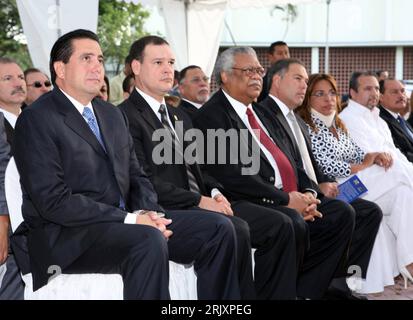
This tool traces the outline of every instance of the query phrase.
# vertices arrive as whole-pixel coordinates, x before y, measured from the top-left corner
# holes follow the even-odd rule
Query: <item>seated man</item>
[[[50,81],[46,75],[38,69],[34,68],[29,68],[24,71],[24,73],[27,89],[27,94],[25,102],[26,106],[30,105],[42,95],[52,90],[51,84],[52,85]]]
[[[323,174],[315,161],[305,125],[300,118],[295,115],[294,110],[303,103],[304,97],[301,93],[306,92],[308,76],[305,67],[301,61],[296,59],[285,59],[272,66],[268,72],[269,96],[261,102],[262,107],[279,131],[271,133],[283,140],[290,149],[297,166],[303,168],[307,175],[321,190],[320,199],[327,202],[329,198],[336,198],[338,191],[337,182]],[[329,291],[329,295],[339,295],[352,299],[357,297],[352,294],[346,283],[347,270],[352,264],[360,267],[363,279],[366,277],[367,269],[376,236],[382,217],[382,213],[380,209],[375,203],[361,199],[357,199],[351,203],[356,215],[356,221],[347,264],[345,264],[340,276],[335,278]],[[328,102],[333,101],[334,97],[328,97]]]
[[[406,108],[407,98],[403,83],[398,80],[392,79],[388,79],[379,81],[380,91],[380,103],[379,107],[380,111],[380,116],[387,124],[390,130],[395,145],[406,157],[411,162],[413,162],[413,130],[409,123],[406,121],[400,113]]]
[[[286,216],[294,230],[296,246],[297,272],[297,296],[307,298],[318,299],[322,298],[335,274],[340,268],[346,257],[354,226],[354,210],[340,201],[331,198],[321,202],[317,197],[317,188],[308,178],[301,168],[296,166],[284,144],[275,137],[269,137],[268,133],[274,130],[270,121],[256,107],[255,100],[261,91],[264,70],[261,66],[253,49],[248,47],[236,47],[225,50],[218,59],[214,73],[221,89],[214,94],[195,115],[194,123],[208,138],[208,132],[221,129],[230,134],[230,139],[225,139],[216,145],[208,145],[205,158],[209,161],[204,165],[209,174],[223,184],[226,194],[231,201],[246,201],[256,205],[257,210],[253,212],[245,212],[241,217],[250,224],[251,236],[254,245],[254,233],[259,239],[268,232],[264,229],[271,223],[270,217]],[[251,166],[243,159],[246,155],[251,155]],[[216,161],[211,163],[211,158]]]
[[[180,74],[179,85],[179,90],[181,98],[181,102],[179,107],[187,113],[191,118],[197,110],[209,99],[210,90],[209,77],[208,78],[199,66],[191,65],[181,70]]]
[[[174,56],[167,42],[161,38],[154,36],[148,36],[140,39],[132,45],[130,53],[133,57],[132,68],[135,75],[136,87],[130,98],[119,106],[128,118],[138,160],[142,163],[152,182],[159,196],[159,203],[166,209],[197,209],[205,214],[219,212],[226,215],[234,224],[237,236],[238,268],[242,298],[250,299],[255,297],[252,277],[251,262],[251,249],[249,229],[247,223],[238,217],[244,212],[251,214],[257,210],[255,206],[247,202],[231,205],[221,193],[226,191],[221,186],[214,178],[202,173],[200,167],[194,158],[183,157],[184,150],[180,151],[180,147],[187,148],[188,143],[182,139],[182,135],[192,130],[192,125],[188,116],[179,109],[164,105],[164,96],[170,89],[172,82],[163,82],[158,80],[169,76],[172,80]],[[295,263],[293,236],[290,228],[283,230],[277,226],[272,226],[273,233],[263,249],[261,244],[255,244],[255,234],[252,239],[255,247],[259,248],[257,254],[255,280],[258,298],[263,299],[295,299],[295,276],[291,271]],[[170,131],[178,145],[170,141],[175,154],[171,163],[161,162],[157,160],[160,143],[154,136],[163,127]],[[151,61],[158,56],[170,61],[170,66],[164,68],[152,66]],[[175,157],[179,155],[182,161],[177,161]],[[198,73],[201,69],[189,69]],[[288,251],[282,256],[278,253]]]
[[[162,218],[163,209],[157,202],[157,196],[150,182],[136,158],[126,119],[120,110],[99,99],[94,99],[102,85],[104,76],[103,57],[98,38],[93,32],[79,29],[66,34],[58,39],[51,50],[50,65],[51,77],[54,87],[52,93],[41,97],[22,114],[16,125],[15,144],[15,159],[20,175],[23,192],[23,210],[24,222],[15,233],[22,234],[26,228],[28,250],[34,291],[46,284],[49,277],[48,270],[50,266],[57,266],[65,273],[120,273],[123,279],[125,299],[170,299],[169,290],[168,260],[184,263],[193,263],[198,276],[198,298],[203,299],[240,299],[236,266],[235,235],[233,226],[225,217],[218,215],[206,215],[196,211],[167,211]]]

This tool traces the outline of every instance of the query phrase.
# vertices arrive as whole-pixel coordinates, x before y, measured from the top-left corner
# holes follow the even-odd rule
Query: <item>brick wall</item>
[[[374,70],[383,69],[388,70],[391,77],[395,77],[395,55],[396,51],[395,47],[346,47],[344,48],[330,48],[329,51],[330,68],[329,72],[334,76],[337,81],[340,93],[344,94],[348,92],[348,83],[352,72],[362,70]],[[290,50],[291,57],[300,59],[306,67],[308,72],[311,73],[311,48],[297,48],[291,47]],[[404,47],[404,79],[413,79],[413,47]],[[262,65],[266,68],[270,67],[267,57],[267,48],[263,47],[254,48]],[[319,72],[324,72],[324,65],[325,53],[324,48],[319,48]],[[211,84],[212,92],[218,89],[213,78]],[[221,48],[220,51],[225,50],[225,48]]]

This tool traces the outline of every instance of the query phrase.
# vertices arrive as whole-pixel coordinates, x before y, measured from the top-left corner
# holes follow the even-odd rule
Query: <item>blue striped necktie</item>
[[[90,128],[105,151],[106,153],[106,149],[104,145],[103,140],[100,133],[99,127],[97,123],[97,121],[91,109],[92,108],[86,107],[85,106],[82,114],[85,119],[86,119],[88,124]]]

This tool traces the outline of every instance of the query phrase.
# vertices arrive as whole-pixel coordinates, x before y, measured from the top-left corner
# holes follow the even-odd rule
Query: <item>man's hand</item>
[[[392,166],[393,162],[393,158],[391,154],[389,153],[383,152],[377,154],[374,160],[374,163],[384,168],[386,171]]]
[[[8,243],[9,239],[8,235],[9,227],[9,216],[7,215],[1,215],[0,218],[0,264],[3,264],[6,260],[8,256]]]
[[[200,202],[197,206],[203,209],[222,213],[226,215],[233,216],[233,212],[230,204],[227,200],[223,195],[218,195],[213,198],[202,196]]]
[[[323,194],[328,197],[335,198],[336,198],[339,192],[338,188],[338,184],[335,182],[323,182],[325,183],[321,183],[318,185]]]
[[[136,224],[140,224],[152,226],[152,227],[156,228],[162,232],[164,236],[168,239],[173,233],[172,231],[167,229],[166,226],[170,224],[172,221],[171,219],[167,219],[163,217],[161,217],[154,211],[147,211],[145,214],[137,215],[136,222]]]

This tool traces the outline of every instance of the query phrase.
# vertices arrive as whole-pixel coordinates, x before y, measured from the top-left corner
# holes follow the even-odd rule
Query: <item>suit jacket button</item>
[[[266,198],[264,198],[261,200],[265,203],[266,202]]]
[[[270,177],[269,180],[270,182],[274,182],[275,180],[275,178],[274,177]]]

